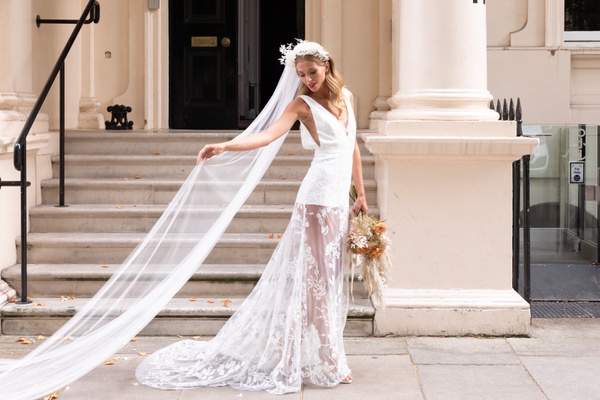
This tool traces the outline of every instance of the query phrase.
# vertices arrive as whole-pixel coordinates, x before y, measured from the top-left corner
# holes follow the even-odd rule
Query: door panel
[[[170,40],[170,123],[170,127],[176,129],[237,129],[237,0],[177,0],[169,2]]]

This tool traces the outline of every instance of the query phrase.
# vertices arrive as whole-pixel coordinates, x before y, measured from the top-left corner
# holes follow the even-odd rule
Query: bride
[[[310,168],[300,187],[290,223],[256,287],[215,338],[207,342],[187,340],[173,344],[146,358],[138,368],[136,374],[141,383],[161,389],[179,389],[206,386],[231,386],[237,389],[262,390],[279,394],[299,391],[303,380],[321,386],[332,386],[353,381],[344,351],[343,336],[348,298],[344,290],[345,241],[348,218],[349,189],[352,177],[358,190],[358,198],[354,205],[354,214],[367,209],[362,179],[361,160],[355,136],[356,128],[352,105],[353,98],[334,68],[334,62],[323,47],[313,42],[300,42],[295,46],[284,47],[282,61],[286,66],[295,68],[300,80],[299,96],[289,103],[280,118],[263,131],[242,140],[206,145],[199,153],[198,162],[226,152],[246,151],[267,145],[284,135],[298,119],[301,123],[302,146],[314,150],[314,157]]]
[[[198,155],[198,163],[154,226],[94,297],[90,299],[54,334],[21,359],[0,359],[0,397],[12,400],[37,399],[59,390],[94,369],[119,350],[151,322],[202,265],[236,214],[250,195],[275,157],[288,131],[297,119],[301,122],[301,138],[304,146],[314,150],[314,159],[298,193],[290,223],[256,287],[214,339],[207,342],[182,341],[161,350],[144,360],[135,374],[146,385],[166,389],[229,385],[235,388],[283,393],[299,391],[303,380],[322,386],[333,386],[341,382],[349,383],[352,379],[345,355],[342,337],[348,304],[345,241],[349,212],[348,192],[352,178],[359,194],[353,208],[354,214],[368,211],[363,188],[361,162],[355,136],[356,132],[352,96],[335,70],[333,60],[323,47],[313,42],[300,41],[295,45],[282,46],[284,70],[273,96],[250,126],[230,142],[205,146]]]

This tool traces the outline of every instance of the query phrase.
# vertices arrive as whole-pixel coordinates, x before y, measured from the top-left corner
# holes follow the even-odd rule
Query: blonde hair
[[[329,70],[326,75],[325,82],[326,87],[329,89],[329,99],[338,112],[338,117],[340,117],[345,107],[344,98],[342,91],[344,85],[344,81],[340,74],[335,71],[333,59],[330,57],[328,61],[324,61],[313,55],[303,55],[297,57],[295,61],[297,62],[303,60],[315,62],[320,65],[325,65],[325,63],[329,63]],[[311,93],[310,89],[305,84],[301,82],[298,91],[298,95],[305,95]]]

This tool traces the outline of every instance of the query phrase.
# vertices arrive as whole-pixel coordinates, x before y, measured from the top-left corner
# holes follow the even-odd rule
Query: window
[[[565,42],[600,42],[600,0],[565,0],[565,19],[564,23],[565,29],[565,34],[564,36]]]

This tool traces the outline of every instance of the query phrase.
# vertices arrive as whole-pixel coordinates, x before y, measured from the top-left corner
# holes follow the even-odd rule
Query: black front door
[[[169,2],[170,78],[169,98],[170,104],[170,127],[174,129],[236,129],[238,116],[237,107],[237,78],[238,74],[237,47],[237,0],[173,0]]]

